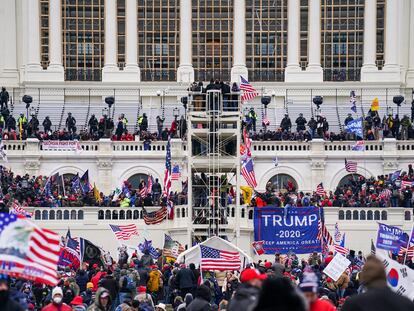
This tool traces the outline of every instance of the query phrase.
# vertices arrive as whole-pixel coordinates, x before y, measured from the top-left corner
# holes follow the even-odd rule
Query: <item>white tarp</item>
[[[253,259],[242,250],[233,244],[219,237],[214,236],[199,244],[206,246],[217,249],[228,251],[236,251],[240,253],[240,257],[241,263],[242,268],[252,263],[253,263]],[[196,245],[182,253],[177,257],[177,262],[188,264],[193,263],[198,267],[200,265],[201,257],[199,245]]]

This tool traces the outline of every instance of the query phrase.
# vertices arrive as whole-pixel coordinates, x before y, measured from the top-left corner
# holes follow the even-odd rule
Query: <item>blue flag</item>
[[[363,132],[362,127],[363,121],[362,117],[359,118],[349,122],[346,126],[345,129],[348,133],[353,133],[359,137],[362,138],[363,136]]]
[[[148,250],[152,258],[157,259],[160,257],[160,253],[152,246],[152,242],[153,241],[144,239],[144,242],[139,244],[138,247],[139,251],[140,250],[143,254],[145,250]]]
[[[409,238],[407,234],[401,229],[397,227],[393,226],[385,225],[387,224],[378,223],[379,226],[378,231],[376,247],[378,249],[382,249],[387,251],[391,251],[393,253],[398,253],[401,247],[401,246],[406,247]]]
[[[402,170],[398,170],[396,171],[393,173],[392,173],[391,177],[391,181],[395,181],[396,180],[400,177],[401,171]]]
[[[355,113],[357,112],[356,99],[355,91],[351,91],[350,94],[350,99],[351,107],[350,109]]]

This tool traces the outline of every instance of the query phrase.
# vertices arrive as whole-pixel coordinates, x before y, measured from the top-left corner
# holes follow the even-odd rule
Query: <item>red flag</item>
[[[252,244],[252,246],[254,249],[257,255],[261,255],[265,253],[264,250],[263,246],[264,242],[265,241],[254,241]]]

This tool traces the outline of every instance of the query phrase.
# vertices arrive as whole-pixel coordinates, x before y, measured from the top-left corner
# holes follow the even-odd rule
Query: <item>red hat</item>
[[[98,269],[98,264],[94,263],[96,264],[93,264],[92,268],[96,269],[97,267]]]
[[[256,279],[263,280],[267,278],[267,275],[265,274],[260,274],[260,272],[258,270],[250,268],[248,268],[241,272],[240,281],[243,283]]]
[[[82,305],[83,303],[83,298],[80,296],[75,296],[71,302],[69,303],[72,305]]]
[[[272,263],[269,261],[268,261],[264,263],[264,265],[266,269],[270,269],[272,267]]]
[[[137,288],[137,292],[140,293],[145,293],[146,291],[146,287],[144,286],[140,286]]]

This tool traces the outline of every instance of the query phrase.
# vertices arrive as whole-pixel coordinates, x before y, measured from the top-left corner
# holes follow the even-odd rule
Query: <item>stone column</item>
[[[56,72],[57,76],[57,80],[64,81],[64,71],[62,63],[62,15],[61,0],[49,0],[49,57],[50,63],[48,69],[48,71]]]
[[[361,69],[361,82],[367,82],[375,80],[375,76],[373,77],[372,75],[376,75],[378,71],[376,64],[376,32],[377,28],[376,26],[377,0],[365,0],[364,17],[364,39],[363,60],[364,58],[363,66]]]
[[[240,82],[240,76],[242,76],[246,79],[248,79],[248,71],[246,65],[246,33],[245,0],[234,0],[233,11],[233,65],[231,71],[231,82]]]
[[[409,65],[407,73],[406,82],[407,86],[410,87],[414,87],[414,4],[412,0],[410,3],[410,24],[409,37],[410,35],[409,44]]]
[[[302,71],[299,65],[300,45],[300,9],[299,0],[289,0],[288,3],[288,43],[287,66],[285,69],[285,82],[293,82],[297,80],[293,73],[296,73]]]
[[[179,42],[180,46],[179,51],[180,53],[179,58],[180,62],[177,71],[177,82],[190,83],[194,81],[194,69],[192,65],[192,4],[191,0],[180,0],[180,23]]]
[[[386,1],[386,5],[385,28],[385,52],[384,59],[385,57],[384,71],[394,71],[399,72],[398,55],[399,48],[398,43],[398,1]]]
[[[2,39],[7,47],[3,46],[0,50],[0,73],[0,84],[7,87],[10,86],[18,86],[19,82],[19,76],[17,68],[17,30],[16,7],[16,0],[3,0],[0,10],[0,26],[3,31],[2,34]]]
[[[140,69],[138,65],[138,57],[137,52],[138,48],[137,43],[137,0],[126,0],[126,65],[124,69],[125,74],[128,74],[128,80],[135,82],[140,82]]]
[[[117,0],[105,0],[105,39],[104,56],[105,62],[104,67],[102,71],[102,82],[119,82],[119,69],[117,65],[117,21],[116,17],[117,11]]]
[[[308,37],[308,65],[306,71],[314,73],[312,76],[312,80],[315,82],[323,82],[323,71],[321,65],[321,0],[309,0],[309,11],[308,18],[309,22]]]
[[[311,164],[310,162],[311,168],[311,189],[315,189],[318,184],[325,181],[325,158],[326,160],[325,151],[325,145],[324,147],[325,142],[323,139],[317,138],[312,140],[311,145]],[[325,183],[324,185],[325,189],[326,187]]]
[[[99,141],[98,151],[99,149],[99,155],[96,160],[98,171],[98,189],[104,193],[108,193],[113,190],[112,179],[113,181],[112,170],[112,161],[113,163],[112,154],[112,143],[110,139],[102,139],[102,137]]]
[[[39,1],[35,0],[26,0],[24,3],[24,8],[28,14],[26,15],[27,19],[25,33],[25,47],[27,52],[26,67],[26,74],[29,74],[33,72],[38,72],[42,71],[40,63],[40,5]]]

